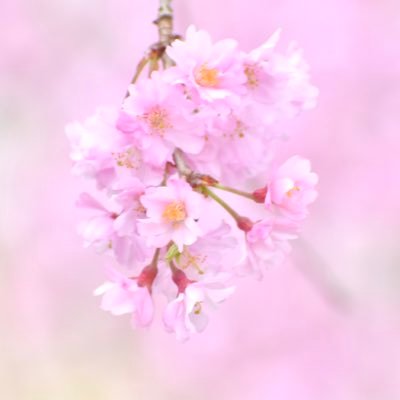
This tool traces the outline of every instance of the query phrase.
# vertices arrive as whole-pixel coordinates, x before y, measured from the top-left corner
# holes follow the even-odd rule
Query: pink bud
[[[245,232],[249,232],[252,228],[254,224],[253,223],[249,218],[245,217],[239,217],[237,220],[237,227]]]
[[[154,265],[150,265],[146,267],[145,267],[140,274],[137,279],[137,283],[139,287],[147,287],[150,292],[151,288],[158,271],[156,266]]]
[[[258,203],[264,203],[268,191],[268,187],[266,185],[266,187],[255,190],[252,194],[254,201]]]
[[[176,268],[173,269],[173,274],[172,278],[173,282],[177,285],[179,293],[183,293],[186,289],[186,288],[189,284],[193,283],[193,281],[187,278],[186,274],[181,270]]]

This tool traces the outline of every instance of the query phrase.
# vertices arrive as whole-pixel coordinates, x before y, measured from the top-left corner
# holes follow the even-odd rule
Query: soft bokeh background
[[[69,148],[62,128],[69,121],[85,118],[99,105],[120,103],[138,58],[157,35],[151,23],[156,13],[157,0],[2,0],[0,18],[0,164],[1,168],[0,225],[0,398],[10,400],[115,400],[142,399],[201,400],[205,399],[344,400],[398,400],[400,396],[400,228],[400,137],[400,4],[398,0],[279,0],[175,0],[177,31],[183,32],[190,22],[210,31],[214,38],[236,37],[245,50],[258,45],[279,26],[284,30],[283,42],[296,39],[303,47],[321,94],[318,108],[293,122],[294,139],[281,151],[281,156],[298,153],[310,158],[321,179],[320,196],[287,265],[269,272],[263,282],[243,281],[235,296],[215,313],[206,332],[182,345],[156,325],[147,332],[132,332],[127,318],[114,318],[100,310],[91,290],[102,282],[104,259],[83,248],[75,228],[79,216],[73,204],[82,183],[70,176]]]

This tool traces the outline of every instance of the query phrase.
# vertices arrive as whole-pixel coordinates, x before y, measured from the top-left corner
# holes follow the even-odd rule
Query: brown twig
[[[146,65],[150,64],[149,73],[149,77],[152,72],[158,70],[160,60],[164,69],[168,68],[174,65],[173,60],[169,58],[166,52],[166,48],[175,40],[181,38],[181,36],[173,33],[173,10],[171,4],[172,0],[160,0],[160,5],[157,18],[153,23],[158,26],[159,41],[150,46],[150,47],[144,56],[137,65],[135,73],[131,81],[131,84],[137,83],[136,82]],[[129,91],[126,92],[125,98],[129,96]]]
[[[168,56],[165,51],[165,50],[172,42],[176,37],[173,32],[173,10],[171,4],[172,0],[160,0],[160,5],[157,19],[153,22],[157,25],[159,34],[159,43],[163,48],[163,52],[161,58],[164,68],[167,68],[174,65],[174,63]]]

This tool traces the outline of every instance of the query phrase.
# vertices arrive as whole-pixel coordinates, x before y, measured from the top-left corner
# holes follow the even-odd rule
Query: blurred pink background
[[[88,0],[84,1],[6,0],[2,2],[0,49],[0,165],[3,171],[0,204],[0,322],[2,334],[0,345],[0,398],[12,400],[123,400],[134,399],[201,400],[205,399],[344,400],[398,400],[400,396],[400,156],[399,128],[400,124],[400,3],[396,0],[285,0],[278,2],[266,0],[174,0],[177,31],[183,33],[190,23],[210,31],[214,38],[235,37],[246,51],[258,45],[278,27],[283,27],[283,43],[294,39],[303,47],[315,82],[321,92],[318,108],[292,122],[293,140],[282,149],[281,156],[300,154],[310,158],[320,176],[319,197],[304,228],[303,238],[295,244],[291,259],[282,267],[268,272],[263,282],[244,280],[234,296],[215,313],[206,332],[181,345],[157,324],[144,333],[130,330],[128,318],[115,318],[101,311],[91,291],[103,280],[104,259],[83,248],[75,229],[80,216],[73,204],[83,183],[70,175],[69,146],[64,134],[64,124],[91,114],[98,105],[120,104],[136,63],[148,45],[156,40],[156,31],[152,24],[158,5],[156,0]]]

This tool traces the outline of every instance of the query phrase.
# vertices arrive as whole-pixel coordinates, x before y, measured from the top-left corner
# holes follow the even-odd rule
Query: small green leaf
[[[166,254],[165,259],[168,261],[172,261],[174,258],[179,256],[180,254],[178,248],[174,242],[169,248]]]

